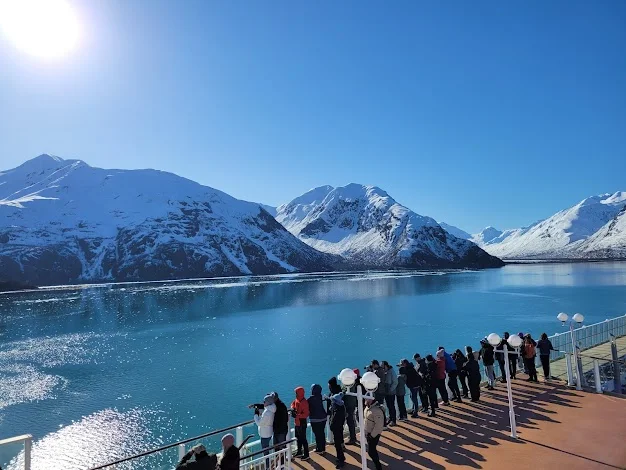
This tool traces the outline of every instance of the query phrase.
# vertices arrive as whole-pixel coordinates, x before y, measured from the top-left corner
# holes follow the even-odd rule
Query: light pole
[[[342,370],[338,376],[339,381],[347,388],[345,395],[353,396],[357,398],[360,438],[360,447],[362,470],[367,470],[366,446],[363,400],[365,398],[373,398],[372,393],[378,389],[380,379],[374,372],[366,372],[360,380],[360,384],[367,390],[367,394],[363,395],[361,386],[356,386],[356,393],[348,391],[355,383],[357,379],[357,374],[351,369],[347,368]]]
[[[513,402],[512,389],[509,365],[509,354],[515,354],[514,349],[520,346],[523,340],[517,335],[512,335],[504,343],[503,350],[505,365],[505,372],[507,387],[511,436],[513,438],[517,438],[515,414]],[[503,341],[498,334],[492,333],[487,337],[487,341],[495,348]],[[509,345],[513,349],[509,352]]]
[[[572,345],[572,351],[574,364],[576,368],[577,373],[576,388],[578,390],[582,390],[582,367],[579,366],[578,356],[574,334],[574,325],[575,323],[579,325],[583,323],[584,319],[584,315],[577,313],[572,316],[572,320],[570,320],[569,325],[571,339]],[[569,318],[567,314],[562,312],[557,315],[557,319],[562,322],[562,324],[564,327]],[[571,370],[568,368],[568,372]],[[572,385],[571,383],[568,385]]]

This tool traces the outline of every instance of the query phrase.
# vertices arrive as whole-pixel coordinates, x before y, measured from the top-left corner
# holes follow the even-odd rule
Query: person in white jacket
[[[271,395],[265,395],[263,403],[263,408],[262,413],[259,408],[255,408],[255,413],[254,420],[258,428],[258,432],[261,439],[261,448],[264,449],[270,447],[273,434],[273,426],[276,409],[276,405],[274,403],[274,397]],[[269,459],[266,462],[266,468],[269,468]],[[263,455],[268,455],[270,451],[266,450]]]

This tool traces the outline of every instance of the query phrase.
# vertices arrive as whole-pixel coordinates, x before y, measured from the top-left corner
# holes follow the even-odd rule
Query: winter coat
[[[468,361],[465,363],[464,368],[465,372],[467,373],[468,379],[471,383],[480,383],[481,379],[481,375],[478,362],[475,359],[472,354]]]
[[[434,380],[436,380],[437,372],[437,365],[435,361],[425,363],[426,370],[423,374],[424,380],[424,385],[427,387],[434,385]]]
[[[328,382],[330,394],[331,396],[342,392],[342,389],[338,382],[337,378],[333,376]]]
[[[310,415],[308,402],[305,398],[305,391],[303,387],[297,387],[295,390],[296,395],[296,399],[291,403],[291,409],[294,410],[295,416],[294,416],[296,425],[300,425],[306,423],[308,416]]]
[[[195,460],[190,460],[194,455],[193,450],[191,450],[185,454],[179,464],[177,465],[176,470],[215,470],[217,466],[217,457],[215,454],[211,454],[203,453],[203,455],[196,455]]]
[[[358,405],[356,396],[344,395],[343,398],[346,409],[348,413],[354,412]],[[360,381],[357,377],[357,382],[347,390],[352,393],[357,393],[357,387],[360,386]],[[365,393],[363,389],[362,387],[362,393]]]
[[[321,422],[325,422],[327,418],[327,413],[324,406],[322,395],[322,386],[316,384],[311,387],[311,396],[307,399],[309,407],[309,419],[311,423]]]
[[[446,363],[445,359],[441,358],[443,359],[437,359],[435,360],[436,370],[434,378],[437,380],[442,380],[446,378]]]
[[[398,384],[398,380],[396,372],[393,368],[389,368],[386,372],[385,377],[385,391],[386,395],[395,395]]]
[[[240,456],[239,449],[233,445],[223,454],[219,463],[218,468],[220,470],[240,470]]]
[[[446,372],[456,371],[457,369],[455,362],[451,355],[445,351],[444,350],[445,368]]]
[[[366,409],[364,414],[365,424],[365,434],[373,437],[377,437],[381,434],[384,428],[385,415],[383,410],[380,404],[374,403]]]
[[[550,351],[554,350],[554,349],[550,340],[548,339],[540,339],[537,344],[537,348],[539,351],[540,355],[550,355]]]
[[[274,435],[287,434],[289,426],[289,416],[287,408],[284,402],[277,398],[275,402],[276,410],[274,417],[274,423],[273,425]]]
[[[523,358],[528,359],[532,359],[536,357],[536,349],[535,349],[537,344],[533,339],[527,338],[526,338],[522,344],[521,347],[521,353]],[[532,345],[532,349],[533,353],[531,353],[527,352],[527,345]]]
[[[397,381],[396,394],[398,396],[405,396],[406,394],[406,381],[405,368],[401,366],[399,373],[397,377]]]
[[[495,360],[494,347],[487,343],[483,343],[480,351],[480,355],[483,360],[483,364],[486,366],[490,366],[494,365]]]
[[[404,370],[406,377],[406,384],[409,389],[412,389],[420,386],[423,382],[422,377],[418,373],[412,364],[409,363],[407,366],[404,366]]]
[[[276,410],[276,404],[271,404],[266,406],[265,406],[261,415],[255,414],[254,419],[255,422],[258,427],[259,436],[262,438],[271,438],[273,435],[273,430],[274,418]]]
[[[346,408],[341,394],[337,394],[332,396],[331,400],[330,425],[330,431],[342,431],[346,420]]]

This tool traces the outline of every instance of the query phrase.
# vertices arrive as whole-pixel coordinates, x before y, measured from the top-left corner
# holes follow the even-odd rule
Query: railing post
[[[287,438],[286,439],[288,443],[287,446],[287,452],[286,450],[287,456],[287,464],[286,469],[291,470],[292,450],[292,441],[291,443],[292,436],[290,426],[288,426]]]
[[[616,337],[613,335],[611,335],[611,349],[612,361],[614,377],[614,392],[620,394],[621,394],[621,380],[620,365],[618,361],[618,354],[617,350]]]
[[[186,453],[185,446],[184,444],[179,444],[178,447],[178,456],[179,462],[184,457]]]
[[[237,447],[240,447],[243,441],[243,428],[242,426],[238,426],[236,429],[235,438],[235,442]]]
[[[580,355],[580,349],[577,345],[576,348],[577,352],[576,356],[577,366],[577,381],[576,386],[577,390],[582,390],[583,385],[587,386],[586,385],[586,382],[584,378],[583,369],[582,357]]]
[[[600,371],[599,365],[599,361],[595,358],[593,362],[594,368],[595,384],[596,392],[598,393],[602,393],[602,387]]]
[[[568,386],[574,386],[574,381],[572,363],[570,354],[566,352],[565,355],[567,372],[567,376]]]
[[[31,468],[31,457],[32,441],[32,437],[29,436],[28,438],[24,440],[24,470],[30,470]]]

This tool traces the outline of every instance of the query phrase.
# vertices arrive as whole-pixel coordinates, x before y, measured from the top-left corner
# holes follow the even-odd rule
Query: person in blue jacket
[[[462,402],[461,394],[459,388],[458,381],[458,377],[459,373],[455,362],[451,355],[444,350],[443,346],[439,346],[439,350],[443,351],[443,357],[445,358],[445,362],[446,372],[448,376],[448,386],[452,392],[454,399],[458,402]]]
[[[324,403],[322,395],[322,387],[318,384],[311,385],[311,396],[307,399],[310,413],[309,417],[316,444],[316,452],[324,456],[326,445],[325,431],[327,416],[327,412],[324,406]]]

